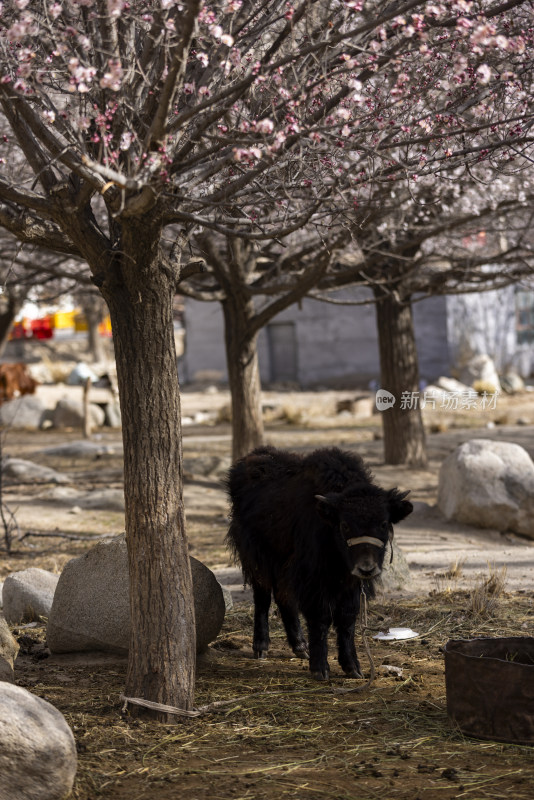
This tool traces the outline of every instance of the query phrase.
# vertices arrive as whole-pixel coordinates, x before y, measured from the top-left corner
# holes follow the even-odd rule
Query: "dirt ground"
[[[533,635],[534,545],[522,538],[445,522],[435,507],[439,465],[454,446],[473,436],[519,442],[534,456],[534,404],[529,394],[503,400],[497,411],[476,417],[459,413],[428,418],[430,463],[427,470],[409,470],[383,466],[379,416],[361,420],[334,412],[340,394],[330,393],[267,395],[267,442],[297,450],[332,445],[355,449],[370,463],[379,484],[411,490],[417,511],[396,530],[397,539],[411,567],[412,583],[396,596],[379,596],[370,607],[366,640],[376,673],[375,681],[361,693],[340,691],[363,687],[365,682],[345,679],[335,660],[335,645],[331,642],[331,681],[319,686],[308,678],[307,665],[292,656],[275,613],[272,620],[272,648],[266,661],[254,661],[251,651],[252,614],[248,597],[234,581],[234,609],[227,614],[221,635],[197,665],[197,707],[221,700],[234,700],[224,707],[169,726],[129,718],[120,701],[126,666],[124,659],[101,655],[50,656],[44,644],[45,625],[13,629],[22,647],[16,663],[16,681],[54,704],[67,718],[77,741],[79,764],[73,796],[78,799],[169,800],[180,797],[216,800],[235,798],[329,798],[359,800],[376,797],[415,800],[419,798],[532,798],[534,787],[532,748],[466,738],[447,718],[442,647],[451,637]],[[230,460],[230,428],[224,420],[227,394],[213,391],[183,393],[183,414],[192,422],[184,428],[185,500],[191,553],[217,572],[232,567],[224,546],[227,506],[220,480]],[[33,566],[60,572],[66,561],[93,545],[99,535],[123,531],[123,513],[116,511],[86,510],[49,500],[51,486],[4,482],[4,500],[16,516],[19,535],[8,557],[0,543],[0,582],[11,572]],[[71,486],[82,491],[122,487],[122,451],[119,431],[101,430],[94,436],[108,451],[90,459],[44,455],[47,446],[81,439],[80,431],[9,431],[3,434],[3,455],[25,458],[68,474]],[[374,632],[396,626],[412,627],[420,637],[405,642],[382,642],[372,639]],[[360,631],[355,639],[366,676],[371,668]],[[386,665],[402,668],[400,676],[381,668]],[[475,592],[484,602],[473,603]]]

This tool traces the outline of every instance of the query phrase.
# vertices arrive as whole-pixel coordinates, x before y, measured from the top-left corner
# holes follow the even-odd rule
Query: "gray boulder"
[[[64,800],[71,791],[75,780],[77,761],[75,740],[71,730],[62,714],[50,704],[21,687],[5,682],[0,682],[0,799],[5,800]]]
[[[514,394],[522,392],[525,390],[525,384],[521,376],[515,372],[509,372],[499,378],[500,380],[503,391],[509,394]]]
[[[67,458],[95,458],[107,455],[113,455],[122,451],[122,445],[112,446],[86,440],[81,440],[66,443],[50,447],[42,450],[42,454],[50,456],[57,456]]]
[[[15,458],[6,458],[2,464],[3,476],[17,481],[21,483],[49,483],[62,484],[71,482],[69,477],[50,468],[36,464],[27,460]]]
[[[81,493],[72,487],[66,486],[56,486],[48,490],[44,493],[40,495],[40,499],[46,500],[71,506],[75,505],[81,509],[94,509],[111,511],[124,512],[125,508],[124,493],[122,489],[111,489],[95,490]]]
[[[404,589],[408,589],[413,581],[413,577],[410,571],[406,557],[394,539],[392,543],[387,546],[381,575],[379,580],[382,589],[387,595]],[[393,559],[392,557],[391,546],[393,549]]]
[[[77,427],[82,427],[84,418],[84,410],[83,401],[65,397],[58,401],[52,416],[52,423],[54,428]],[[90,421],[93,426],[100,427],[104,425],[105,417],[104,411],[97,404],[89,404]]]
[[[40,428],[44,419],[46,410],[42,401],[34,395],[25,395],[4,403],[0,407],[0,426],[7,427],[36,429]]]
[[[124,493],[122,489],[105,489],[103,490],[93,490],[92,492],[86,493],[76,498],[76,504],[84,509],[95,509],[124,512],[125,508],[125,504]]]
[[[526,451],[519,445],[512,443],[479,439],[475,439],[461,445],[446,458],[440,469],[438,492],[438,507],[446,518],[480,527],[514,532],[534,538],[534,464]]]
[[[25,570],[12,573],[5,578],[3,592],[3,612],[6,620],[11,624],[16,624],[22,622],[38,621],[41,616],[48,617],[59,578],[56,574],[37,568],[29,568]]]
[[[117,401],[107,403],[104,407],[105,419],[105,425],[109,427],[116,428],[121,428],[122,422],[121,414],[120,405]]]
[[[109,541],[100,543],[83,555],[67,563],[60,577],[47,625],[47,643],[51,651],[56,653],[98,650],[124,654],[128,652],[130,632],[129,605],[129,579],[125,536],[121,535]],[[196,622],[197,652],[203,652],[216,637],[221,629],[225,613],[225,605],[221,587],[212,572],[198,560],[191,558]]]
[[[497,371],[494,363],[490,356],[486,354],[474,355],[461,370],[460,379],[462,383],[472,386],[476,383],[480,382],[487,386],[487,391],[499,392],[501,387]]]
[[[19,645],[13,636],[4,618],[0,614],[0,681],[8,681],[13,682],[14,678],[14,663],[19,649]]]

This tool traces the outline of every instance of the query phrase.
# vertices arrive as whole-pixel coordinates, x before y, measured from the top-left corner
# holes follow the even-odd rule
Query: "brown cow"
[[[0,404],[22,395],[35,393],[38,383],[32,376],[26,364],[21,362],[15,363],[4,363],[0,364]]]

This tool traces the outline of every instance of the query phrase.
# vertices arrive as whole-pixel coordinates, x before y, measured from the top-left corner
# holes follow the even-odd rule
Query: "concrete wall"
[[[297,348],[297,370],[296,381],[301,387],[324,386],[367,386],[370,381],[379,379],[378,350],[374,306],[357,306],[335,305],[306,298],[302,302],[287,309],[274,319],[273,323],[294,322]],[[223,322],[219,304],[185,300],[186,347],[182,365],[181,380],[192,381],[198,373],[212,372],[214,376],[226,380]],[[414,316],[420,361],[421,377],[428,382],[449,370],[445,297],[425,300],[414,304]],[[265,384],[273,377],[268,330],[262,330],[258,344],[260,371]],[[337,299],[355,299],[355,293],[347,291],[335,294]]]

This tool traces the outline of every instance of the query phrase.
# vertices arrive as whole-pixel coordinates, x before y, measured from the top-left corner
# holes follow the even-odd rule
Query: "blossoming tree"
[[[464,163],[471,158],[504,158],[530,142],[528,91],[530,86],[532,34],[528,0],[456,0],[452,2],[369,0],[162,0],[4,0],[0,20],[0,75],[1,131],[0,224],[19,239],[84,259],[109,307],[113,327],[123,424],[126,514],[132,628],[126,694],[187,709],[193,705],[195,645],[191,580],[184,527],[179,396],[172,326],[172,299],[177,282],[188,272],[188,240],[198,229],[244,234],[250,241],[281,237],[317,216],[335,211],[334,197],[341,189],[352,204],[362,203],[371,184],[438,171],[441,163]],[[168,711],[159,709],[155,715],[168,720]]]

